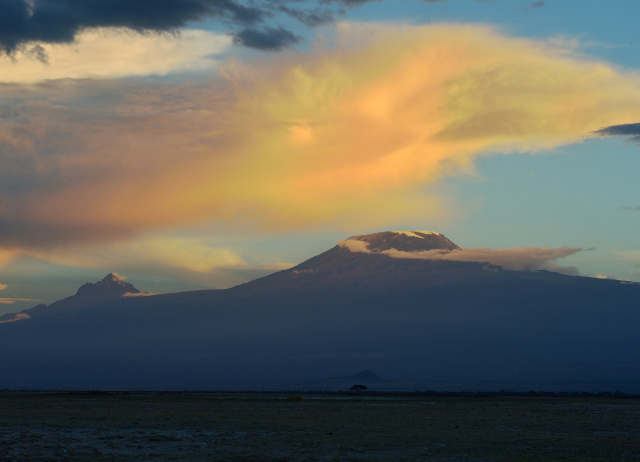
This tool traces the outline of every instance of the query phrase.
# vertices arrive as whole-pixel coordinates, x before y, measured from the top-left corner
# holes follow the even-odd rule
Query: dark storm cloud
[[[234,43],[260,50],[272,50],[277,51],[295,44],[301,41],[301,37],[297,36],[291,32],[281,27],[273,28],[268,27],[263,29],[251,28],[247,28],[232,34]]]
[[[124,27],[139,31],[174,31],[184,26],[191,21],[196,21],[208,17],[215,17],[232,24],[249,25],[263,20],[267,11],[253,6],[246,6],[234,0],[165,0],[160,3],[155,0],[19,0],[0,0],[2,12],[0,16],[0,46],[6,52],[11,52],[23,44],[33,41],[56,43],[72,42],[77,33],[86,28],[99,27]]]
[[[284,14],[295,19],[305,26],[315,26],[334,21],[336,15],[345,13],[342,7],[356,7],[375,0],[316,0],[317,8],[302,8],[300,0],[164,0],[160,2],[156,0],[0,0],[0,52],[10,54],[19,49],[42,61],[48,59],[41,49],[25,46],[31,42],[58,43],[70,43],[83,29],[101,27],[123,27],[139,32],[175,32],[192,22],[211,18],[220,22],[236,40],[238,44],[264,50],[277,50],[299,42],[299,37],[279,24],[277,19]]]
[[[615,125],[611,126],[595,131],[596,134],[606,136],[629,136],[631,141],[638,143],[640,143],[640,123],[629,124]]]

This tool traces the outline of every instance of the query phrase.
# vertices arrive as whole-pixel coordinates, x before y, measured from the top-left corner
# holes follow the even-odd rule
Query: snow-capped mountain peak
[[[353,236],[346,240],[366,242],[369,251],[375,252],[379,252],[393,249],[408,252],[415,252],[438,249],[439,250],[448,250],[460,249],[460,247],[441,234],[431,231],[421,231],[413,230],[409,231],[390,231]]]

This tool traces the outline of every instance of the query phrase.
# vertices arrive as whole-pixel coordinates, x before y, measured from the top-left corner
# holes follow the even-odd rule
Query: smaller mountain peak
[[[116,295],[122,295],[126,293],[137,293],[141,292],[132,285],[132,284],[125,282],[124,277],[112,272],[107,275],[101,280],[95,283],[85,283],[77,290],[77,295],[93,296],[98,295],[105,295],[109,294]]]
[[[411,231],[389,231],[362,235],[352,236],[347,240],[355,240],[365,242],[371,252],[379,252],[393,249],[406,252],[415,252],[431,250],[451,250],[460,249],[460,247],[441,234],[433,231],[421,231],[413,230]]]

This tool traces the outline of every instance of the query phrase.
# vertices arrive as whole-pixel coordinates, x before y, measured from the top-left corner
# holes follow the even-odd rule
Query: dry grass
[[[225,461],[260,460],[287,461],[302,460],[317,461],[412,460],[460,462],[465,461],[640,461],[640,400],[582,397],[423,397],[407,395],[379,396],[302,395],[215,393],[16,393],[0,393],[0,461],[51,461],[192,460]]]

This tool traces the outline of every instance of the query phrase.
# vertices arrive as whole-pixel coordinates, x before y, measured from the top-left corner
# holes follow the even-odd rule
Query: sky
[[[80,285],[116,271],[141,290],[155,293],[229,287],[291,266],[328,249],[352,235],[389,230],[434,230],[476,255],[545,256],[545,262],[581,275],[640,281],[640,189],[636,178],[640,168],[640,49],[635,22],[640,6],[628,1],[414,0],[170,0],[164,1],[0,0],[0,315],[71,296]]]

